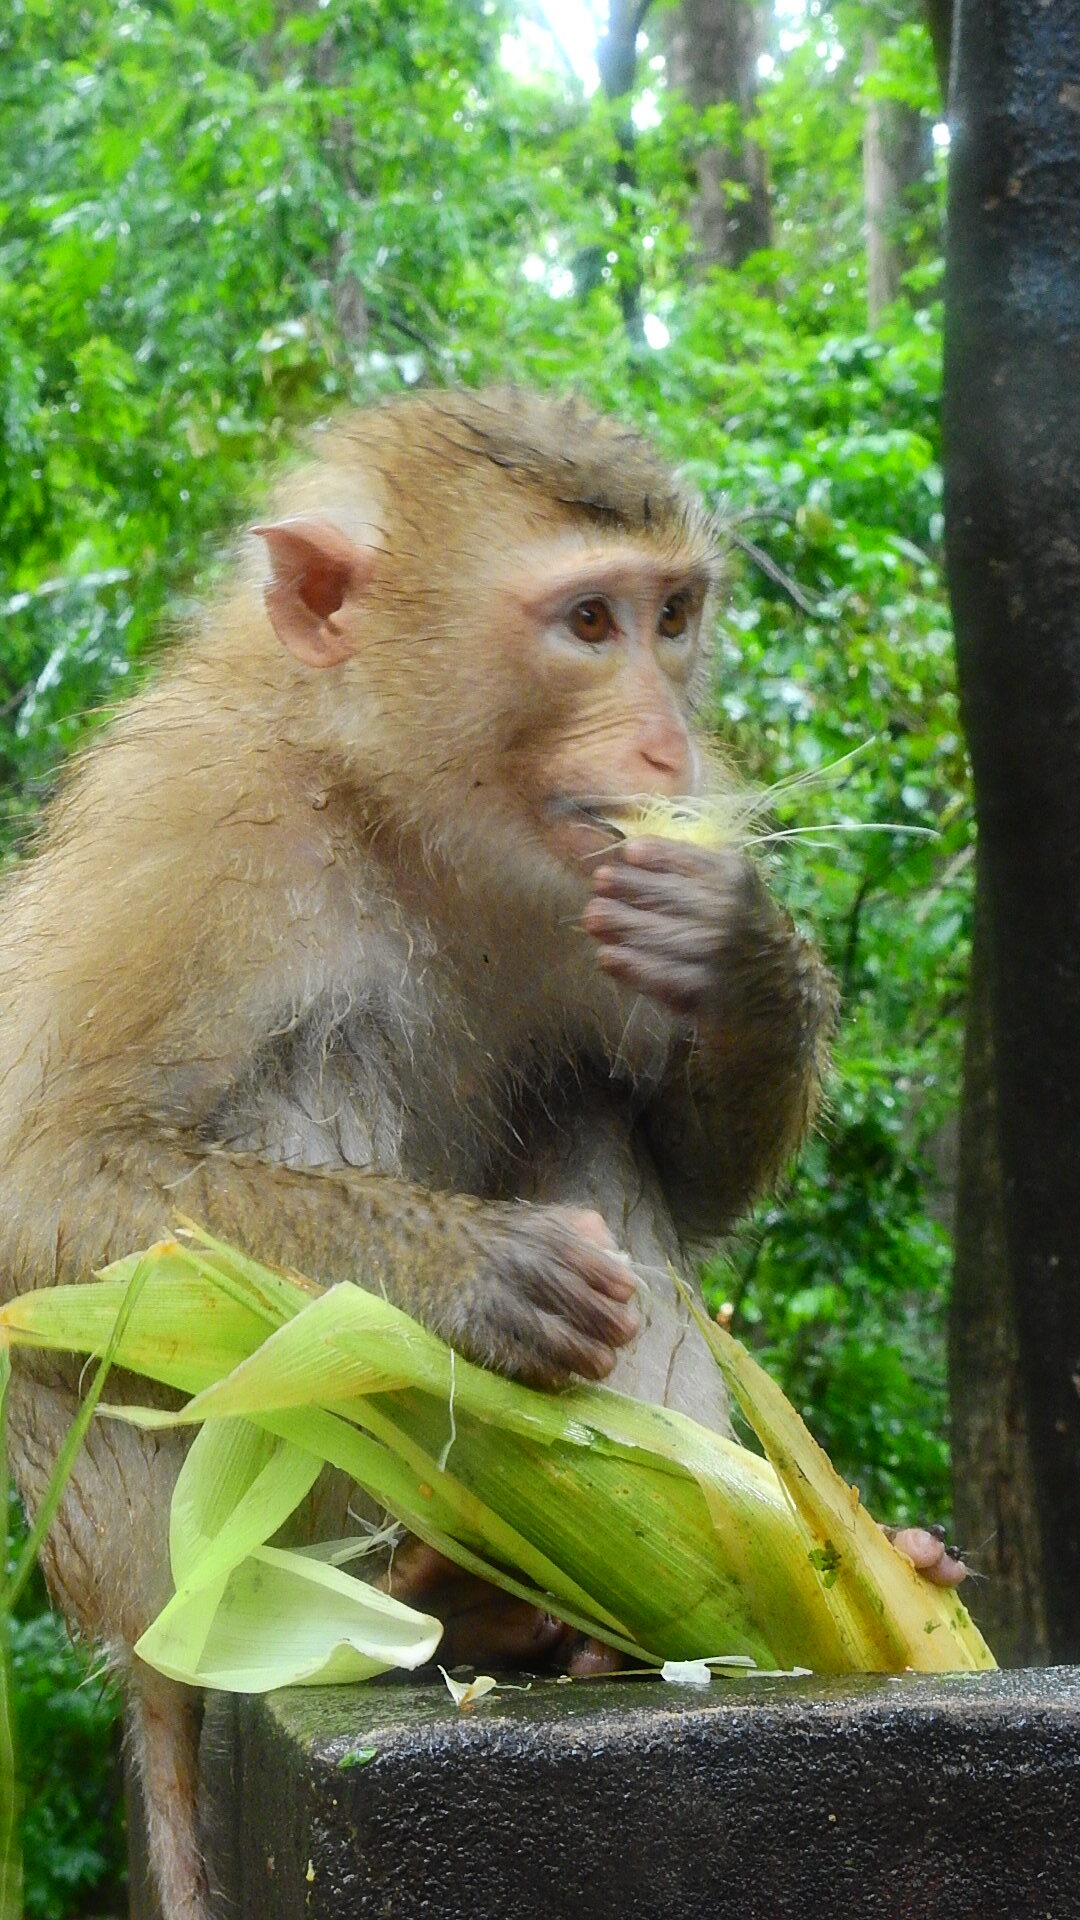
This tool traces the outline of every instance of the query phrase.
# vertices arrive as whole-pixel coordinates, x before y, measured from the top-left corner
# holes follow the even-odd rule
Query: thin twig
[[[733,544],[749,558],[768,577],[785,591],[800,610],[811,616],[819,616],[821,611],[820,604],[812,601],[792,578],[761,547],[740,534],[735,534]]]
[[[861,916],[864,905],[876,882],[876,878],[867,867],[857,889],[847,921],[847,931],[841,973],[841,998],[846,1002],[849,995],[857,957],[861,928]]]
[[[35,680],[31,679],[0,704],[0,718],[6,718],[17,710],[34,690]]]

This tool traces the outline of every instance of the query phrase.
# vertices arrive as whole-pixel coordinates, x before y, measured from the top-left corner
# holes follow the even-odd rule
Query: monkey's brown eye
[[[615,624],[610,609],[602,599],[594,598],[580,602],[569,615],[568,624],[575,637],[586,643],[599,644],[607,640],[613,632]]]
[[[661,609],[657,625],[657,630],[660,636],[668,639],[681,637],[686,633],[689,622],[689,606],[684,596],[674,596],[666,601]]]

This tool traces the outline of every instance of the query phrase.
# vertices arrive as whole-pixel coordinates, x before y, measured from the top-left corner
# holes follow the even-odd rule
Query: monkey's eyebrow
[[[511,588],[529,608],[548,608],[575,594],[598,593],[645,584],[665,596],[677,591],[689,594],[696,602],[704,599],[713,580],[713,570],[697,561],[664,563],[655,552],[622,548],[618,550],[594,550],[563,556],[537,557]]]

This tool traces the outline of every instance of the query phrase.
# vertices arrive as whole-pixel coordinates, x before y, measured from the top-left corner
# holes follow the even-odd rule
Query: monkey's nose
[[[638,745],[640,757],[648,772],[650,785],[662,784],[673,792],[684,792],[690,784],[693,769],[692,754],[685,730],[675,724],[655,723],[639,739]]]

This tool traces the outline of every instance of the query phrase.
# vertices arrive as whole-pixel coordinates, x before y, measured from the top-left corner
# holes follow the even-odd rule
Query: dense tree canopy
[[[17,0],[0,25],[0,608],[0,805],[8,846],[28,827],[59,760],[144,666],[216,573],[223,539],[251,512],[268,459],[332,407],[418,381],[571,383],[649,428],[726,511],[733,533],[731,597],[716,647],[714,722],[755,781],[776,788],[771,859],[778,889],[824,940],[843,987],[845,1019],[829,1113],[790,1192],[766,1207],[710,1275],[716,1301],[771,1359],[840,1465],[884,1519],[940,1515],[948,1505],[941,1311],[949,1248],[928,1168],[947,1159],[968,933],[971,824],[941,579],[941,482],[938,441],[941,154],[934,142],[938,89],[929,39],[915,14],[854,4],[758,7],[729,64],[695,72],[702,6],[613,8],[600,87],[574,65],[560,8],[487,0],[256,0],[80,0],[63,8]],[[65,1913],[94,1868],[28,1842],[28,1857],[59,1861],[28,1888],[32,1913]],[[867,127],[893,157],[870,210],[880,244],[870,286],[863,187]]]

